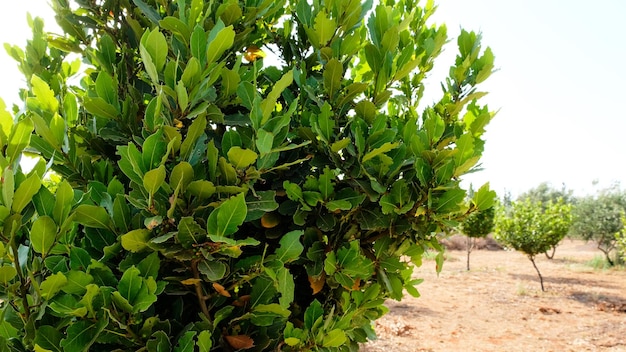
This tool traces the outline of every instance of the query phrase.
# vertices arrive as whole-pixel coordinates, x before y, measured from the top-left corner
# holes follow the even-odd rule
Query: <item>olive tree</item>
[[[562,200],[555,203],[549,202],[545,204],[528,199],[512,202],[511,207],[507,211],[501,210],[496,219],[496,230],[495,239],[505,246],[519,251],[525,254],[532,263],[539,277],[542,291],[545,291],[543,278],[535,261],[536,255],[544,253],[561,241],[568,232],[571,224],[571,206],[563,203]]]
[[[417,296],[413,271],[427,248],[443,251],[435,234],[494,202],[487,188],[475,194],[469,207],[459,179],[476,166],[483,152],[482,134],[494,114],[477,100],[485,94],[476,89],[493,71],[493,53],[482,48],[479,35],[463,30],[457,40],[458,54],[438,100],[419,109],[425,78],[448,39],[445,27],[427,24],[434,8],[431,1],[420,7],[415,1],[386,1],[372,8],[372,1],[250,0],[246,1],[158,0],[51,0],[63,34],[45,33],[41,19],[32,20],[33,36],[26,48],[8,47],[28,82],[23,106],[0,110],[0,169],[2,173],[0,270],[1,310],[0,348],[16,351],[208,351],[212,350],[355,351],[359,343],[375,337],[372,321],[385,314],[384,299],[402,299],[404,291]],[[52,171],[62,178],[54,190],[42,186],[42,179]],[[24,170],[19,162],[24,151],[38,160],[32,170]]]
[[[626,209],[626,195],[617,187],[612,187],[607,189],[601,190],[595,195],[591,195],[578,199],[573,210],[574,218],[571,231],[572,235],[581,238],[586,241],[592,241],[596,243],[597,247],[604,254],[609,265],[614,265],[615,261],[611,256],[615,250],[616,246],[616,234],[623,230],[622,215]]]

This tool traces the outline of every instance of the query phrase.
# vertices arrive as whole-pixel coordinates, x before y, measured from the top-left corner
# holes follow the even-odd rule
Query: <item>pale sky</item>
[[[593,191],[592,182],[597,179],[602,186],[617,181],[626,186],[626,113],[623,106],[626,98],[626,0],[598,0],[594,1],[562,0],[439,0],[434,22],[446,24],[451,40],[431,76],[427,91],[428,98],[439,95],[439,81],[443,78],[454,58],[456,37],[460,27],[482,32],[484,45],[490,46],[495,54],[498,71],[478,89],[490,92],[485,100],[492,110],[500,110],[485,134],[487,142],[482,162],[484,170],[466,179],[477,186],[489,180],[493,189],[500,193],[506,189],[517,195],[545,181],[558,188],[563,183],[580,195]],[[11,1],[10,9],[0,12],[0,41],[23,46],[30,35],[25,12],[46,18],[46,28],[50,30],[55,23],[46,0]],[[17,101],[17,87],[23,85],[22,78],[13,61],[0,48],[0,95],[8,104]]]

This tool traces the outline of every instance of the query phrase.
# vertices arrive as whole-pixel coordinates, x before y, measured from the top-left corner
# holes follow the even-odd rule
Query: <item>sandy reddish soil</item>
[[[626,269],[601,270],[592,268],[586,263],[601,253],[592,246],[579,241],[565,240],[557,249],[554,259],[549,261],[544,255],[537,257],[537,264],[543,275],[546,292],[542,292],[536,273],[530,261],[520,252],[477,250],[471,253],[471,271],[466,271],[466,255],[464,251],[453,250],[446,252],[447,260],[438,278],[433,260],[425,260],[423,267],[416,269],[416,276],[426,279],[418,288],[422,296],[418,299],[408,296],[401,302],[387,301],[390,312],[375,323],[379,339],[362,347],[362,352],[452,351],[626,351]]]

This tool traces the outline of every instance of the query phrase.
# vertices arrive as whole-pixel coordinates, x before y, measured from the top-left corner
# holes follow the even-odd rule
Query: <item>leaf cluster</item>
[[[373,8],[371,1],[291,1],[113,0],[105,2],[52,0],[63,35],[45,34],[41,19],[32,20],[33,36],[25,49],[7,47],[27,79],[23,109],[13,108],[13,115],[0,106],[0,167],[2,177],[0,277],[3,306],[0,351],[209,351],[213,350],[354,351],[359,344],[375,337],[371,322],[385,314],[384,299],[402,299],[404,290],[418,297],[412,272],[427,248],[443,251],[435,235],[443,228],[457,225],[469,212],[491,208],[495,194],[484,186],[467,207],[459,178],[477,166],[485,145],[481,135],[494,114],[477,101],[483,94],[475,89],[493,71],[493,54],[481,47],[479,34],[463,31],[458,39],[459,52],[440,100],[418,113],[424,80],[447,39],[445,27],[425,24],[434,9],[432,1],[421,7],[412,1],[388,1]],[[23,152],[38,158],[35,167],[26,173],[19,166]],[[61,177],[55,188],[41,187],[50,171]],[[280,63],[264,62],[268,52],[275,51]]]

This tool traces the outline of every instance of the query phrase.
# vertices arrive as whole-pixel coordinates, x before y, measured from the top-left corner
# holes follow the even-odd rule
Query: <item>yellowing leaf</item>
[[[203,281],[200,279],[193,278],[189,278],[189,279],[182,280],[181,283],[184,285],[195,285]]]
[[[221,295],[225,297],[231,297],[231,294],[221,285],[217,283],[213,283],[212,285],[215,290]]]

